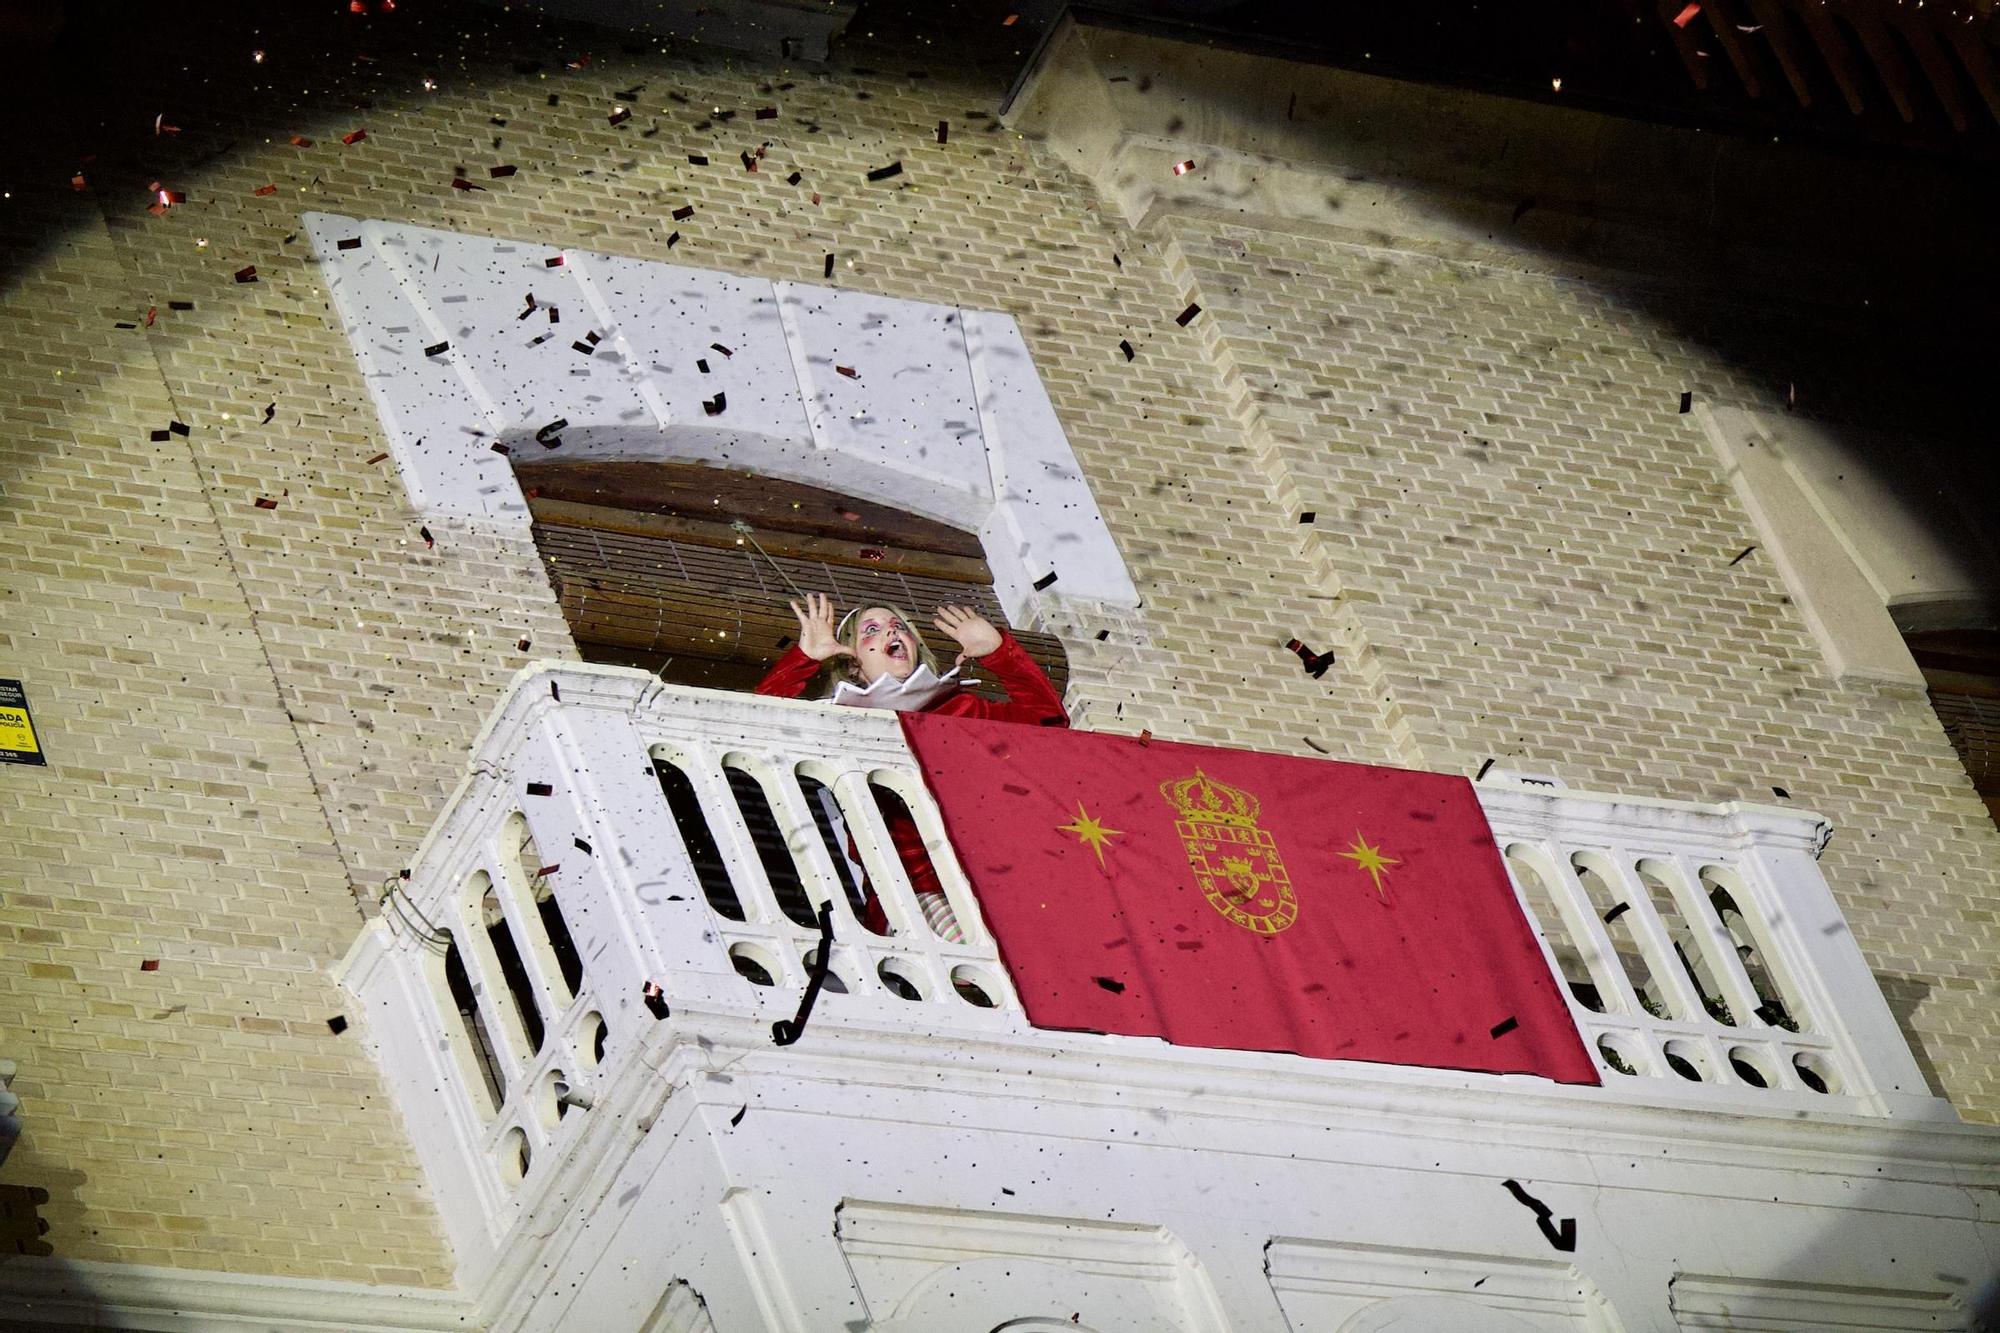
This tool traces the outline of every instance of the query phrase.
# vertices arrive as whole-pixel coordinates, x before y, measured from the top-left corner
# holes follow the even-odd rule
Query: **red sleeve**
[[[975,661],[977,666],[992,675],[1005,691],[1008,700],[1004,704],[981,700],[984,706],[977,715],[993,719],[1038,725],[1067,727],[1069,723],[1061,697],[1040,667],[1012,635],[1002,630],[1001,646]]]
[[[794,645],[776,662],[753,691],[760,695],[791,698],[800,697],[820,670],[822,663],[806,654]]]

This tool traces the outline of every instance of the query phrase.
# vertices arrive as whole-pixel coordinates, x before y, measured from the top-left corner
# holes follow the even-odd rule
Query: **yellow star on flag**
[[[1088,814],[1080,800],[1076,819],[1065,825],[1057,826],[1058,830],[1072,832],[1096,854],[1100,867],[1104,866],[1104,845],[1110,837],[1122,836],[1122,831],[1110,829]]]
[[[1381,853],[1381,849],[1370,845],[1357,830],[1354,846],[1350,850],[1337,854],[1344,858],[1352,860],[1369,875],[1380,896],[1387,898],[1383,887],[1383,873],[1386,867],[1400,864],[1399,860],[1385,857]]]

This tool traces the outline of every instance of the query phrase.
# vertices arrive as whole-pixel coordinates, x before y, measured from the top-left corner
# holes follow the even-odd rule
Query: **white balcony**
[[[1894,1158],[1912,1139],[1990,1179],[1993,1145],[1930,1093],[1815,863],[1829,830],[1816,816],[1755,805],[1709,807],[1492,782],[1478,793],[1604,1085],[1165,1046],[1156,1040],[1039,1031],[1028,1024],[892,715],[666,686],[637,671],[548,663],[522,672],[480,737],[468,775],[343,967],[460,1256],[461,1276],[500,1326],[552,1327],[551,1272],[591,1273],[593,1320],[671,1307],[598,1271],[638,1222],[655,1124],[675,1125],[667,1152],[733,1131],[755,1096],[815,1118],[768,1145],[771,1164],[822,1132],[834,1146],[924,1157],[941,1110],[909,1111],[928,1086],[1015,1109],[996,1122],[990,1156],[1037,1152],[1009,1136],[1041,1110],[1070,1142],[1111,1134],[1108,1108],[1147,1104],[1163,1119],[1225,1102],[1267,1130],[1304,1179],[1328,1122],[1385,1116],[1416,1145],[1454,1125],[1520,1126],[1524,1152],[1560,1153],[1564,1137],[1720,1135],[1702,1168],[1732,1180],[1731,1153],[1780,1147]],[[708,1276],[713,1327],[823,1327],[836,1309],[857,1327],[923,1328],[917,1287],[888,1315],[866,1285],[895,1285],[890,1234],[947,1234],[959,1212],[882,1213],[920,1203],[907,1189],[867,1191],[889,1168],[847,1179],[828,1156],[822,1169],[840,1260],[792,1257],[784,1278],[755,1276],[783,1221],[743,1196],[784,1192],[727,1155],[685,1168],[688,1191],[712,1201],[712,1239],[683,1239],[681,1282]],[[905,802],[930,845],[963,941],[948,941],[927,923],[889,842],[877,794]],[[1182,1274],[1162,1288],[1159,1328],[1284,1327],[1208,1290],[1228,1281]],[[797,1011],[820,939],[812,908],[830,903],[834,942],[829,978],[798,1044],[778,1047],[771,1028]],[[1326,1265],[1307,1217],[1277,1206],[1265,1232],[1244,1241],[1315,1273]],[[1932,1248],[1970,1245],[1984,1206],[1941,1202]],[[842,824],[890,922],[886,936],[863,927]],[[1301,1276],[1291,1297],[1268,1260],[1258,1303],[1336,1299]],[[1092,1187],[1128,1217],[1147,1194],[1113,1173]],[[1466,1157],[1438,1169],[1487,1179],[1538,1173]],[[1178,1231],[1157,1262],[1172,1270],[1193,1240]],[[1514,1201],[1483,1197],[1468,1215],[1521,1213]],[[961,1167],[937,1163],[940,1208]],[[852,1296],[804,1295],[816,1275]],[[739,1286],[743,1323],[716,1313]],[[794,1073],[824,1099],[773,1083]],[[799,1221],[823,1245],[826,1219]]]

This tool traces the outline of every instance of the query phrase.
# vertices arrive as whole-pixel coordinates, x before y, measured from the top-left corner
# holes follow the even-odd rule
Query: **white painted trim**
[[[54,1326],[145,1329],[183,1333],[411,1333],[480,1329],[471,1302],[455,1291],[405,1287],[372,1287],[365,1284],[11,1255],[0,1266],[0,1305],[8,1316]]]
[[[545,461],[673,460],[746,470],[878,500],[979,534],[1001,601],[1016,624],[1118,632],[1140,599],[1017,325],[1009,315],[903,298],[329,214],[304,217],[328,293],[360,365],[402,480],[420,514],[523,527],[531,519],[514,467]],[[514,319],[519,284],[591,318],[551,328]],[[561,454],[550,455],[534,443],[538,429],[563,420]],[[726,389],[728,407],[712,417],[694,407]],[[572,336],[603,340],[573,352]],[[1033,586],[1055,571],[1059,586]],[[733,350],[715,353],[717,333]]]
[[[1713,408],[1703,403],[1694,412],[1722,466],[1835,676],[1843,682],[1873,682],[1922,688],[1925,682],[1877,587],[1853,557],[1849,543],[1827,524],[1822,508],[1786,462],[1781,445],[1754,414],[1735,408]]]

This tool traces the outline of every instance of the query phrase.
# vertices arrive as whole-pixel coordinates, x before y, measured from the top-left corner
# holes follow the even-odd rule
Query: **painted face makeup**
[[[919,663],[918,642],[914,634],[903,621],[884,608],[864,608],[858,615],[856,658],[863,684],[870,684],[885,674],[900,680],[907,679]]]

